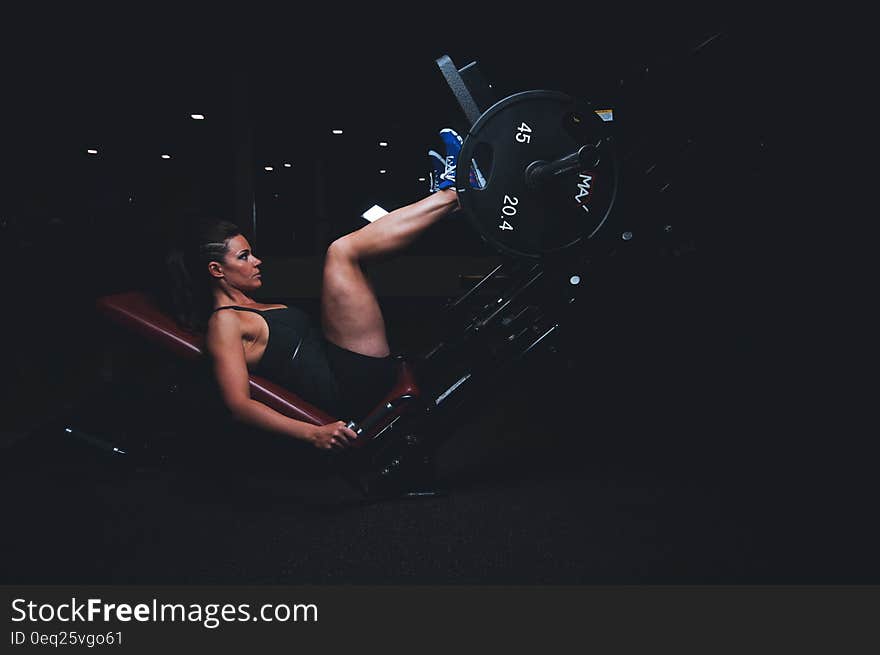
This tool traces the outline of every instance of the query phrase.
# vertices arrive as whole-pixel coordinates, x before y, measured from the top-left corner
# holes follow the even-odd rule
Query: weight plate
[[[562,92],[538,90],[513,94],[490,107],[470,129],[463,143],[456,173],[459,198],[465,213],[486,241],[502,252],[516,256],[538,258],[596,238],[607,223],[617,192],[617,160],[607,126],[584,102],[578,102]],[[531,164],[557,161],[590,144],[595,146],[591,160],[547,176],[537,185],[527,183],[525,171]],[[484,188],[476,188],[470,182],[473,157],[485,180]],[[480,162],[488,158],[492,163]]]

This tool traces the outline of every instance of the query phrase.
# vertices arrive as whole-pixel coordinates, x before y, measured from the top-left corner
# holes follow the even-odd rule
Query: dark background
[[[545,6],[531,7],[316,9],[307,14],[160,10],[88,15],[77,9],[8,13],[2,38],[4,146],[0,224],[6,261],[4,420],[6,582],[671,582],[876,582],[873,451],[859,408],[867,402],[842,354],[856,348],[841,318],[846,296],[819,274],[809,212],[791,190],[798,157],[787,135],[804,65],[797,52],[804,31],[772,16],[716,12],[619,11]],[[308,452],[273,454],[275,445],[239,443],[216,469],[118,469],[88,449],[65,442],[59,428],[73,419],[111,442],[138,431],[166,433],[169,414],[151,414],[149,393],[129,390],[131,381],[161,380],[169,362],[105,326],[91,308],[100,294],[156,286],[156,264],[180,216],[196,211],[233,217],[248,231],[267,271],[267,297],[317,311],[316,271],[329,240],[360,226],[359,214],[375,202],[389,209],[416,200],[426,192],[426,153],[442,126],[467,126],[433,61],[446,53],[460,66],[475,60],[500,97],[530,88],[558,89],[613,109],[626,178],[614,225],[637,225],[645,235],[598,273],[558,358],[524,372],[512,387],[487,393],[484,413],[466,418],[441,455],[441,472],[455,489],[449,497],[417,504],[340,505]],[[416,352],[431,341],[443,304],[466,287],[467,276],[489,272],[498,255],[463,221],[448,220],[431,229],[377,284],[395,351]],[[272,271],[306,271],[305,275],[272,279]],[[75,535],[61,551],[60,534]]]

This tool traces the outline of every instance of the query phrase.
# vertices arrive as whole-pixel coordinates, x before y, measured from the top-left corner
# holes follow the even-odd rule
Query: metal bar
[[[543,270],[540,270],[522,286],[517,289],[505,300],[502,298],[495,309],[486,317],[476,323],[476,327],[481,329],[494,319],[499,313],[509,306],[512,301],[518,297],[528,289],[543,276]]]
[[[476,62],[471,62],[459,70],[460,76],[470,91],[473,98],[482,114],[496,102],[496,96],[491,86],[483,76],[481,72],[478,68]]]
[[[532,350],[559,327],[559,324],[555,324],[547,330],[539,337],[527,348],[522,352],[519,358],[522,358]]]
[[[469,122],[471,126],[476,122],[482,113],[478,105],[466,83],[463,79],[458,69],[448,55],[442,55],[436,62],[447,83],[452,91]]]
[[[458,306],[465,300],[471,296],[489,280],[505,265],[502,263],[497,266],[470,289],[461,296],[447,305],[447,309],[452,309]]]

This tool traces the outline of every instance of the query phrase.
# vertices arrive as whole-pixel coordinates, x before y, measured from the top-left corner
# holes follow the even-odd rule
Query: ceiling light
[[[191,114],[191,118],[195,120],[204,120],[205,118],[205,116],[201,114]]]
[[[286,168],[291,168],[292,166],[292,164],[290,163],[285,163],[282,165]]]
[[[88,149],[87,152],[88,154],[93,155],[97,155],[98,153],[99,152],[95,149]]]
[[[387,172],[386,169],[380,169],[379,172],[381,174],[385,174]]]
[[[161,157],[163,159],[171,159],[171,155],[167,154],[162,154]]]
[[[387,147],[388,145],[388,143],[384,141],[380,141],[382,142],[379,142],[379,146],[382,147]]]
[[[335,135],[342,135],[343,133],[344,132],[340,129],[335,129],[331,131]]]
[[[418,181],[423,182],[427,181],[425,177],[420,177],[419,179],[418,177]]]
[[[274,170],[272,166],[265,166],[263,170],[270,171]]]

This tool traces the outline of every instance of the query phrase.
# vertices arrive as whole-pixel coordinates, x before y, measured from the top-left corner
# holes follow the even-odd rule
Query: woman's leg
[[[361,267],[361,262],[399,251],[409,244],[428,227],[458,207],[457,193],[451,188],[439,191],[417,202],[395,210],[372,223],[333,242],[328,249],[324,265],[321,301],[322,322],[326,338],[340,347],[369,356],[382,357],[390,354],[384,322],[375,293]]]

